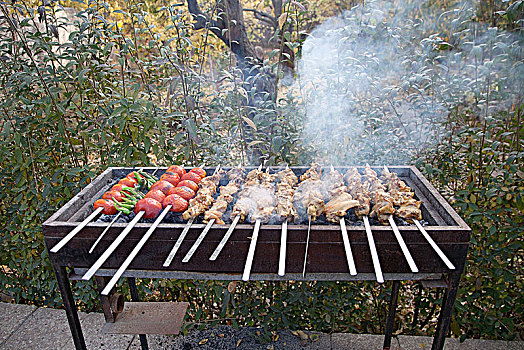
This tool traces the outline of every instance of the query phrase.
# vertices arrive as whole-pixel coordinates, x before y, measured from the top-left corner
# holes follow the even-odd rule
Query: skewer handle
[[[351,276],[357,275],[357,272],[353,256],[346,226],[344,218],[340,218],[340,224],[342,237],[345,249],[346,255],[347,260],[350,273]]]
[[[378,283],[384,283],[384,280],[378,256],[372,233],[370,226],[368,217],[364,215],[363,219],[365,226],[368,242],[370,248],[372,259],[377,280]]]
[[[278,275],[283,276],[285,275],[286,252],[287,238],[287,229],[288,223],[286,219],[282,226],[281,243],[280,247],[279,266],[278,271]]]
[[[120,267],[115,274],[108,283],[101,293],[103,295],[108,295],[113,287],[118,281],[127,268],[133,260],[150,237],[158,225],[163,219],[172,207],[171,205],[168,205],[155,221],[149,229],[144,235]]]
[[[419,272],[419,271],[407,247],[393,218],[393,216],[389,216],[388,220],[392,228],[397,240],[406,259],[412,272],[415,273]]]
[[[427,232],[418,220],[414,219],[414,222],[424,237],[439,256],[443,261],[449,269],[453,270],[456,268],[455,267],[442,251]]]
[[[64,246],[79,232],[90,222],[101,212],[102,212],[104,208],[103,207],[99,207],[90,215],[74,229],[55,245],[50,251],[51,253],[55,253],[57,252]]]
[[[104,230],[94,243],[90,249],[88,253],[91,254],[97,245],[105,235],[110,228],[120,216],[122,213],[123,212],[119,212],[106,228]]]
[[[248,281],[249,279],[251,269],[257,242],[259,230],[260,228],[261,222],[260,220],[256,220],[256,221],[248,253],[245,267],[242,278],[243,281]]]
[[[181,262],[185,263],[189,261],[203,240],[214,223],[216,219],[211,219],[206,226],[186,255]]]
[[[187,223],[180,235],[178,239],[172,249],[165,261],[163,265],[163,267],[169,267],[173,259],[181,245],[191,226],[195,219],[196,218],[191,218]]]
[[[86,273],[82,278],[84,280],[89,280],[116,249],[119,245],[125,238],[132,229],[145,213],[145,211],[140,211],[130,223],[126,227],[122,232],[115,240],[106,250],[95,263]]]
[[[234,219],[231,225],[226,233],[222,239],[209,259],[209,260],[213,261],[217,259],[218,256],[230,237],[234,230],[240,218],[240,214],[234,218]]]
[[[306,245],[304,259],[303,270],[302,277],[305,277],[306,271],[307,259],[308,253],[308,249],[310,237],[311,221],[311,216],[309,216],[308,219],[308,227]]]

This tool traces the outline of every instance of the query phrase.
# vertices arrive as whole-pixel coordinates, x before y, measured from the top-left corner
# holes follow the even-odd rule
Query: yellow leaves
[[[198,344],[201,345],[203,345],[207,343],[208,341],[207,337],[206,339],[201,340]]]
[[[236,344],[236,347],[240,347],[239,346],[242,341],[242,339],[239,339]]]
[[[250,119],[244,116],[242,116],[242,119],[252,128],[256,131],[257,131],[257,128],[254,122]]]
[[[278,22],[279,28],[282,30],[287,20],[288,14],[284,12],[279,16]]]
[[[227,290],[228,288],[229,293],[233,293],[235,291],[237,284],[237,282],[235,281],[231,281],[229,284]]]

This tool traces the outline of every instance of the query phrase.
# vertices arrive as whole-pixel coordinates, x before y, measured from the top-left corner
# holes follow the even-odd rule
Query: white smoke
[[[483,105],[482,96],[491,94],[482,87],[495,79],[503,84],[503,88],[512,95],[522,93],[522,64],[517,64],[522,58],[522,50],[516,51],[523,39],[470,21],[475,12],[471,4],[462,2],[444,13],[426,2],[406,1],[377,1],[367,2],[328,20],[314,30],[305,42],[297,69],[298,77],[293,88],[299,93],[305,104],[304,140],[316,150],[318,156],[333,164],[387,163],[392,164],[409,163],[413,156],[439,141],[443,134],[442,124],[453,109],[465,103],[467,98],[474,98],[480,114],[488,115],[494,113],[489,104]],[[488,58],[488,54],[497,56],[504,55],[504,59]]]

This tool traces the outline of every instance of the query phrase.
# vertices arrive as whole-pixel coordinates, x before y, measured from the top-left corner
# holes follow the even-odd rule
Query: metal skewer
[[[89,251],[89,254],[91,254],[97,245],[101,240],[107,232],[120,216],[121,216],[122,212],[119,212],[115,217],[107,226],[101,234],[97,239],[92,246]]]
[[[156,228],[160,223],[168,212],[171,209],[172,205],[168,205],[158,217],[149,229],[144,235],[120,267],[115,274],[108,283],[101,293],[103,295],[108,295],[114,286],[118,281],[127,268],[153,233]]]
[[[443,261],[449,269],[453,270],[456,268],[455,267],[442,251],[427,232],[423,227],[419,221],[415,219],[413,219],[414,222],[424,237],[439,256]]]
[[[346,254],[346,256],[350,273],[350,275],[357,275],[357,272],[353,256],[346,226],[344,218],[340,218],[340,225],[342,237]]]
[[[107,226],[101,234],[97,239],[92,246],[89,251],[89,254],[91,254],[94,250],[97,245],[116,221],[120,216],[121,216],[122,212],[119,212],[115,217]],[[157,167],[152,174],[154,176],[159,169],[159,167]],[[144,170],[143,169],[143,168],[138,169],[138,171]]]
[[[215,219],[211,219],[207,224],[206,226],[186,255],[183,259],[182,262],[186,263],[187,262],[188,262],[205,237],[215,221]]]
[[[409,265],[411,270],[413,273],[417,273],[419,271],[406,245],[394,220],[392,215],[391,214],[388,218],[390,224],[403,253]]]
[[[194,221],[197,217],[193,217],[191,218],[190,218],[180,235],[168,256],[163,264],[163,267],[169,267],[173,259],[181,245]],[[216,168],[213,174],[214,175],[218,172],[221,166],[220,163]]]
[[[187,223],[176,242],[168,256],[165,261],[163,265],[163,267],[169,267],[174,257],[181,245],[191,226],[195,219],[196,218],[191,218]]]
[[[121,243],[136,224],[142,217],[145,213],[145,211],[140,211],[130,223],[126,227],[122,232],[113,242],[102,255],[95,263],[86,273],[82,278],[84,280],[89,280],[116,249],[120,243]]]
[[[305,277],[307,261],[308,251],[309,242],[310,238],[311,221],[311,217],[312,216],[308,215],[308,227],[306,245],[304,258],[304,262],[302,276]]]
[[[369,220],[367,216],[364,216],[363,219],[364,222],[367,235],[368,243],[370,247],[371,254],[376,277],[378,283],[384,283],[384,280],[376,248],[373,238],[372,232],[370,227]]]
[[[217,259],[218,256],[230,237],[234,230],[240,218],[240,215],[237,215],[234,219],[231,225],[226,233],[222,239],[209,259],[209,260],[213,261]]]
[[[105,209],[103,207],[99,207],[90,215],[74,229],[57,243],[50,251],[51,253],[55,253],[57,252],[64,246],[79,232],[90,222],[99,214]]]
[[[249,279],[254,255],[258,237],[259,230],[260,228],[261,222],[258,218],[255,223],[255,225],[247,257],[245,267],[242,278],[243,281],[248,281]]]
[[[288,223],[287,218],[282,225],[281,241],[280,250],[279,262],[278,275],[283,276],[285,275],[286,249],[287,239],[287,229]]]

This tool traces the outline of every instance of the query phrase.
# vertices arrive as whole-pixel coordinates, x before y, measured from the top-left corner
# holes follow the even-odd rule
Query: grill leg
[[[438,320],[436,332],[433,341],[432,346],[432,350],[442,350],[444,346],[445,341],[449,328],[451,321],[451,316],[453,309],[459,285],[462,270],[449,274],[451,282],[449,287],[447,288],[444,296],[442,302],[440,314]]]
[[[138,289],[137,291],[136,281],[134,277],[128,277],[127,279],[130,290],[131,296],[132,301],[134,301],[138,302],[139,300]],[[142,350],[148,350],[148,344],[146,335],[142,334],[139,335]]]
[[[65,266],[53,266],[53,267],[57,280],[60,290],[69,325],[72,335],[76,350],[87,350],[80,323],[76,307],[73,296],[71,290],[70,284],[66,270]]]
[[[394,325],[395,316],[398,300],[400,285],[400,281],[394,279],[392,286],[391,298],[390,298],[388,314],[386,321],[385,333],[385,337],[383,347],[384,350],[390,349],[391,345],[392,336]]]

